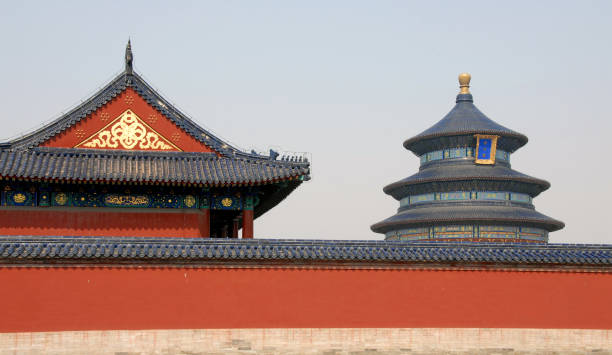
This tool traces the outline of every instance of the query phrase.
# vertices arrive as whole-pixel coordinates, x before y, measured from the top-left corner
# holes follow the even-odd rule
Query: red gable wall
[[[148,126],[175,147],[166,151],[205,152],[214,152],[214,150],[195,139],[151,106],[129,86],[125,91],[97,110],[68,129],[44,142],[41,146],[46,147],[53,147],[72,148],[85,141],[107,126],[128,109],[132,111]],[[157,149],[141,149],[136,147],[131,150],[159,150]],[[109,148],[102,149],[126,149],[124,148]],[[90,149],[89,147],[81,147]]]

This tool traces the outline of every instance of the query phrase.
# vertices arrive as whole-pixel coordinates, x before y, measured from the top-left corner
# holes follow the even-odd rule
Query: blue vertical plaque
[[[490,135],[475,135],[476,141],[476,149],[475,164],[495,164],[496,148],[498,136]]]

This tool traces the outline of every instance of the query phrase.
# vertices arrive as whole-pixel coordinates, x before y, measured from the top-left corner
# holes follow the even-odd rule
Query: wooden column
[[[253,216],[253,210],[246,210],[246,208],[243,212],[243,227],[242,238],[245,239],[252,239],[254,235]]]
[[[233,219],[232,230],[232,238],[238,238],[239,223],[239,219],[238,217]]]
[[[253,205],[253,196],[245,196],[244,207],[242,215],[243,219],[243,226],[242,239],[252,239],[254,236],[254,229],[253,222],[254,216]]]
[[[209,238],[210,236],[210,209],[206,208],[205,209],[201,209],[200,224],[199,222],[200,237],[203,238]]]
[[[211,223],[210,222],[210,207],[209,200],[208,196],[202,196],[200,199],[200,207],[201,213],[199,226],[200,232],[200,238],[210,238],[211,234],[210,227]]]

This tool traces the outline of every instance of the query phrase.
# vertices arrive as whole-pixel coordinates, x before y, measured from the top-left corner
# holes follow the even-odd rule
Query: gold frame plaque
[[[495,164],[496,151],[498,136],[494,135],[488,135],[476,134],[475,137],[477,143],[475,153],[475,164],[484,164],[491,165]],[[491,145],[490,150],[489,159],[479,159],[480,145],[480,139],[491,139]]]

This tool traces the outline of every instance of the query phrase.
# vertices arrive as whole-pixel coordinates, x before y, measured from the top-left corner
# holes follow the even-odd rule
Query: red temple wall
[[[70,211],[62,209],[28,208],[19,209],[11,208],[0,210],[0,235],[63,236],[109,236],[132,237],[208,237],[208,235],[202,235],[201,231],[208,230],[203,212],[198,210],[176,212],[172,211],[152,211],[106,210],[89,211],[82,209],[75,211]]]
[[[430,328],[563,328],[612,329],[612,308],[609,303],[612,292],[612,274],[606,273],[511,271],[430,270],[390,269],[256,268],[93,267],[0,267],[0,283],[4,286],[0,296],[0,332],[133,329],[260,328]]]
[[[213,152],[213,149],[198,141],[190,135],[180,128],[150,105],[136,93],[133,89],[128,87],[125,91],[103,106],[66,130],[54,136],[42,144],[43,147],[53,147],[72,148],[97,132],[113,121],[126,110],[130,109],[154,130],[180,149],[187,152]]]

